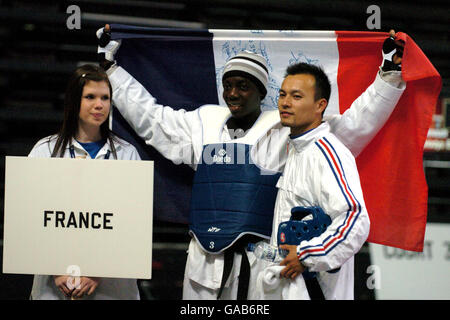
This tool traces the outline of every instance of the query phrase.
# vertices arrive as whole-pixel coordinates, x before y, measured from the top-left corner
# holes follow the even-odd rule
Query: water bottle
[[[276,246],[274,246],[264,241],[262,241],[255,243],[248,243],[248,251],[252,251],[257,258],[271,262],[278,263],[282,261],[288,254],[288,250],[280,249]]]

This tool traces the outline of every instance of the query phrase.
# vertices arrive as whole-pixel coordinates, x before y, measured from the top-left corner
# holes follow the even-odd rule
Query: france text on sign
[[[78,266],[81,275],[89,276],[151,279],[153,184],[153,162],[124,160],[116,161],[107,160],[51,159],[42,159],[22,157],[6,157],[3,273],[65,275],[69,266]]]

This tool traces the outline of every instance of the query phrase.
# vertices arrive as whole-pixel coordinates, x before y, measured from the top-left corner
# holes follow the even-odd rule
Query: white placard
[[[82,160],[78,159],[10,157],[6,157],[3,268],[3,273],[56,275],[76,272],[82,276],[150,279],[151,275],[152,243],[153,182],[153,161],[112,160]]]

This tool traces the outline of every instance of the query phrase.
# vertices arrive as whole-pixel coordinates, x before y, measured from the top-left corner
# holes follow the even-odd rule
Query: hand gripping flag
[[[268,94],[261,104],[264,110],[276,108],[279,89],[287,66],[292,63],[304,62],[322,65],[330,80],[333,89],[326,113],[343,113],[360,94],[372,83],[381,63],[381,47],[389,33],[377,32],[316,31],[216,30],[158,29],[111,24],[112,39],[122,39],[122,44],[116,56],[119,65],[125,69],[134,77],[157,99],[158,103],[178,109],[192,110],[204,104],[225,104],[222,98],[221,74],[225,63],[229,58],[244,50],[250,50],[264,56],[268,62],[269,73]],[[371,221],[370,242],[397,247],[408,250],[422,251],[427,213],[427,188],[422,165],[423,148],[441,85],[441,77],[414,41],[405,34],[398,34],[406,42],[402,64],[402,75],[407,84],[405,92],[388,121],[357,159],[364,195]],[[176,165],[165,159],[136,135],[116,109],[113,113],[112,129],[135,145],[143,159],[155,160],[155,181],[154,210],[156,220],[187,223],[193,171],[185,165]]]
[[[423,169],[423,149],[442,84],[440,75],[415,42],[406,34],[400,33],[396,36],[405,41],[405,45],[402,63],[402,77],[408,83],[405,91],[386,124],[365,149],[356,159],[360,175],[363,192],[372,227],[367,241],[414,251],[422,251],[427,215],[428,190]],[[371,74],[380,62],[379,57],[373,53],[381,48],[382,41],[372,41],[359,32],[337,32],[340,57],[338,79],[339,87],[346,89],[339,93],[341,112],[370,84],[370,80],[363,80],[354,73],[352,63],[364,67],[364,73]]]

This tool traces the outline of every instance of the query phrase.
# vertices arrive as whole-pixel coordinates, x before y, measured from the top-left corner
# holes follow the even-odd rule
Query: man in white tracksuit
[[[290,129],[281,126],[278,110],[261,112],[260,104],[267,91],[268,72],[265,58],[253,53],[243,52],[228,61],[223,72],[224,99],[228,107],[215,105],[205,105],[193,111],[177,110],[157,104],[155,98],[123,68],[114,64],[107,70],[113,89],[113,102],[123,116],[139,136],[176,164],[184,163],[190,165],[196,172],[194,179],[190,212],[190,232],[192,236],[188,251],[183,289],[183,299],[217,299],[220,294],[220,299],[252,299],[256,277],[261,266],[252,253],[244,250],[251,237],[269,239],[272,232],[273,212],[276,194],[276,183],[284,168],[287,156],[286,150]],[[327,117],[330,129],[356,156],[376,134],[389,117],[405,88],[399,72],[384,72],[380,71],[372,84],[352,105],[344,114]],[[111,62],[118,45],[112,41],[104,48],[99,48]],[[238,277],[244,270],[251,279],[239,281]],[[101,36],[102,28],[96,35]]]
[[[354,281],[353,258],[368,237],[370,225],[369,218],[365,205],[356,164],[353,154],[330,132],[330,124],[322,119],[322,114],[327,106],[330,93],[330,86],[327,76],[319,67],[303,63],[288,66],[286,77],[281,87],[278,105],[282,124],[291,130],[289,143],[291,147],[284,171],[277,184],[278,192],[275,207],[271,244],[276,246],[284,242],[287,236],[278,231],[279,225],[291,219],[291,209],[295,207],[320,207],[331,219],[331,223],[322,234],[309,240],[304,240],[298,245],[281,245],[281,248],[290,249],[290,255],[280,263],[286,267],[279,273],[290,280],[280,282],[280,287],[294,286],[294,293],[302,278],[301,274],[307,267],[309,272],[317,272],[317,280],[325,299],[353,299]],[[290,293],[289,289],[280,292],[282,299],[298,299],[301,297]],[[290,232],[289,228],[283,228],[283,232]]]

